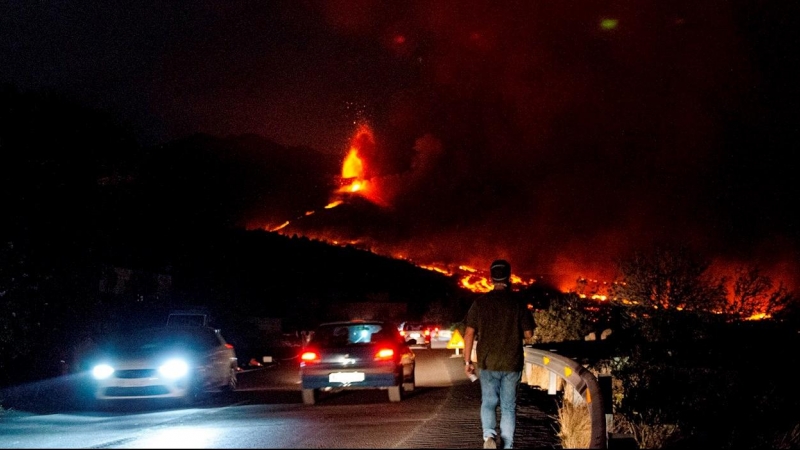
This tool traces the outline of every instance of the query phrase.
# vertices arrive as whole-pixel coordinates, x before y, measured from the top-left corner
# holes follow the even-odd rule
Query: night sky
[[[661,1],[250,1],[176,2],[162,1],[38,2],[7,0],[0,7],[0,81],[26,90],[52,89],[131,123],[144,147],[167,142],[199,132],[221,137],[252,132],[286,146],[305,146],[344,158],[359,123],[370,126],[375,140],[363,153],[371,180],[382,194],[380,225],[359,224],[360,237],[393,254],[401,253],[420,262],[463,263],[484,268],[496,257],[508,258],[519,274],[547,274],[566,284],[579,276],[612,279],[614,258],[655,243],[680,242],[710,255],[720,273],[735,264],[754,262],[794,289],[800,279],[795,157],[799,142],[800,6],[797,2],[681,0]],[[281,223],[264,205],[262,223]],[[372,214],[349,219],[370,222]]]

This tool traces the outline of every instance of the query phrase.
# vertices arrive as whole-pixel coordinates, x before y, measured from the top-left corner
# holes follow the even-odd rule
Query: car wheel
[[[392,386],[388,388],[388,393],[389,401],[392,402],[400,402],[402,399],[402,385],[397,385],[399,386]]]
[[[317,393],[315,389],[302,389],[302,399],[304,404],[309,405],[314,405],[316,402],[317,397]]]
[[[413,392],[415,389],[415,376],[416,375],[412,374],[411,380],[407,382],[403,383],[403,390],[406,392]]]
[[[204,400],[206,396],[204,387],[202,381],[197,379],[193,379],[191,384],[185,395],[182,399],[181,403],[185,406],[196,406]]]
[[[230,371],[227,384],[224,387],[224,391],[231,392],[235,391],[238,385],[237,373],[236,369],[232,367]]]
[[[112,405],[110,400],[90,399],[87,405],[90,410],[102,412],[113,411]]]

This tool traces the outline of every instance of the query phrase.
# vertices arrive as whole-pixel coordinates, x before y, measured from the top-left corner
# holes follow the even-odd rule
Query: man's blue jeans
[[[518,386],[521,380],[521,372],[480,370],[481,395],[482,400],[480,413],[484,439],[496,436],[497,414],[496,407],[500,404],[500,435],[504,448],[513,448],[516,419],[516,402]]]

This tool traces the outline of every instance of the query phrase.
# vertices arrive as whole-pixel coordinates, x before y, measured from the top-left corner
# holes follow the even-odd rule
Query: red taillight
[[[225,344],[226,348],[230,349],[234,349],[234,346],[231,344],[227,343]]]
[[[313,362],[319,362],[320,358],[320,356],[317,352],[313,351],[306,351],[301,354],[300,358],[302,362],[312,363]]]
[[[424,335],[427,336],[431,335],[430,334],[430,330],[428,329],[427,329],[424,331]]]
[[[394,350],[390,348],[381,348],[375,355],[375,360],[392,360],[394,356]]]

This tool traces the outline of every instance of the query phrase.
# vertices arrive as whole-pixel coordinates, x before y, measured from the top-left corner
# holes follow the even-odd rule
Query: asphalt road
[[[470,383],[464,376],[460,356],[456,358],[452,349],[418,349],[417,389],[399,403],[389,403],[386,391],[372,390],[341,392],[321,397],[315,406],[302,405],[296,362],[287,361],[240,374],[240,389],[232,394],[215,396],[197,407],[183,408],[167,403],[133,402],[99,411],[86,401],[73,376],[3,391],[4,412],[0,412],[0,447],[5,448],[482,448],[479,414],[480,388],[479,383]],[[520,391],[516,448],[559,448],[555,427],[555,400],[542,390],[523,385]]]

